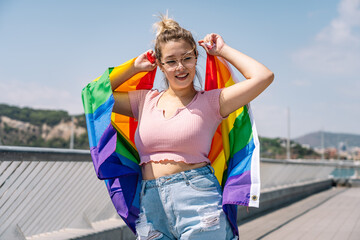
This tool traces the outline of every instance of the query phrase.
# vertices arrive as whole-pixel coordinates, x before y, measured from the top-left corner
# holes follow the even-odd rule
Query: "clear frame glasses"
[[[179,63],[186,68],[191,68],[195,66],[196,65],[196,61],[197,57],[193,55],[185,55],[183,58],[179,59],[174,59],[168,60],[164,62],[161,62],[161,64],[167,68],[167,69],[172,70],[176,69],[179,65]]]

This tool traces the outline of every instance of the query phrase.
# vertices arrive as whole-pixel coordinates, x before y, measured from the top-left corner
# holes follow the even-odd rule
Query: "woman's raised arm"
[[[125,71],[120,74],[110,77],[110,81],[111,85],[113,91],[129,79],[136,74],[140,72],[146,72],[151,71],[157,67],[156,63],[151,63],[148,58],[148,55],[151,55],[154,59],[154,51],[150,50],[137,57],[137,58],[132,66]],[[114,112],[131,117],[134,117],[132,112],[129,98],[128,93],[122,92],[114,92],[115,103],[113,108],[113,112]]]
[[[246,80],[235,84],[222,90],[220,97],[220,112],[222,116],[226,116],[253,100],[271,84],[274,78],[274,74],[266,67],[252,58],[227,45],[223,40],[219,34],[209,34],[202,40],[198,42],[209,54],[222,57],[234,66],[246,79]],[[204,44],[206,43],[210,43],[210,45]],[[211,44],[214,47],[210,47]]]

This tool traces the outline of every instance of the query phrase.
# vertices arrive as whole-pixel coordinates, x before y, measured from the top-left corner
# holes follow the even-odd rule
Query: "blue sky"
[[[74,114],[82,114],[81,90],[89,82],[103,73],[107,67],[116,66],[132,58],[153,47],[153,37],[152,24],[158,19],[152,15],[167,12],[184,27],[193,32],[195,39],[200,40],[208,33],[214,32],[222,35],[226,43],[263,63],[275,73],[275,81],[265,92],[251,103],[254,113],[259,135],[270,137],[287,137],[287,108],[290,108],[291,124],[291,137],[297,137],[310,132],[321,130],[336,132],[360,134],[359,120],[360,116],[360,0],[254,1],[140,1],[30,0],[0,0],[0,103],[44,109],[62,109]],[[201,55],[199,67],[200,72],[204,71],[205,51],[199,49]]]

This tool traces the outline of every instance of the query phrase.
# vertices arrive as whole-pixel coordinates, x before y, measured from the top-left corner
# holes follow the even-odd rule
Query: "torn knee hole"
[[[138,220],[136,224],[137,238],[139,240],[154,240],[159,239],[163,237],[163,234],[159,231],[153,229],[153,225],[152,224],[147,222],[145,217],[141,215],[140,215]]]
[[[220,220],[219,216],[215,215],[214,216],[210,215],[212,216],[203,217],[201,220],[203,224],[207,227],[210,227],[215,225],[219,223],[220,221]]]
[[[215,230],[219,228],[220,228],[220,215],[222,211],[223,210],[219,209],[218,205],[207,205],[209,206],[205,206],[198,209],[198,212],[201,218],[201,221],[203,230]]]
[[[163,237],[163,234],[160,232],[156,230],[152,230],[147,233],[148,234],[142,235],[138,235],[138,239],[141,240],[154,240],[159,239]]]
[[[163,234],[160,232],[156,230],[152,230],[154,231],[150,232],[146,239],[149,240],[154,240],[159,239],[163,237]]]

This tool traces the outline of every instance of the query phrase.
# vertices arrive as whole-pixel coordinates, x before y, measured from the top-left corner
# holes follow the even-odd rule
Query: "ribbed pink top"
[[[132,110],[134,116],[138,121],[138,127],[135,133],[135,143],[141,159],[140,165],[152,161],[158,162],[164,160],[182,161],[191,164],[205,162],[210,162],[207,157],[209,153],[213,136],[218,126],[223,118],[220,114],[219,109],[219,98],[221,89],[214,89],[216,90],[198,92],[187,106],[177,109],[175,115],[168,119],[163,116],[163,110],[158,108],[157,104],[160,97],[164,92],[159,92],[156,90],[140,90],[129,92],[129,96]]]

